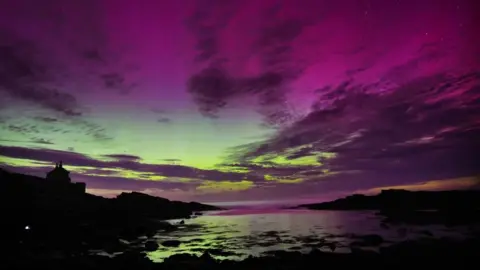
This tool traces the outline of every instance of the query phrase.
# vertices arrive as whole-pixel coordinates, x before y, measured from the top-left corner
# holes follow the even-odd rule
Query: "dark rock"
[[[21,174],[7,172],[3,168],[0,172],[0,208],[2,215],[2,228],[10,234],[3,244],[11,247],[15,250],[21,249],[40,249],[46,253],[61,249],[67,254],[74,256],[81,254],[93,249],[106,251],[108,253],[122,252],[128,247],[117,240],[119,239],[134,241],[141,236],[152,237],[159,231],[172,231],[176,229],[174,225],[159,220],[189,217],[193,212],[215,210],[220,210],[220,208],[193,202],[188,203],[170,200],[136,192],[123,193],[113,199],[92,195],[85,192],[81,184],[71,183],[68,177],[60,181]]]
[[[406,210],[425,210],[440,209],[445,211],[455,209],[472,209],[472,205],[480,206],[480,190],[474,190],[432,191],[423,191],[389,190],[383,190],[379,195],[369,196],[359,194],[355,194],[344,198],[329,202],[314,204],[308,204],[297,206],[312,209],[348,210],[380,210],[388,212]]]
[[[365,256],[363,257],[370,256],[378,256],[378,253],[373,251],[365,250],[358,248],[351,248],[351,253],[358,256]]]
[[[203,253],[199,258],[203,263],[215,263],[216,261],[211,255],[208,251],[207,251]]]
[[[325,254],[325,253],[316,248],[312,248],[312,249],[309,254],[310,256],[315,257],[321,256]]]
[[[327,246],[328,246],[333,253],[335,251],[337,246],[336,243],[332,242],[328,243],[323,244]]]
[[[278,231],[267,231],[262,233],[261,232],[260,237],[277,237],[278,235]]]
[[[179,254],[175,254],[165,259],[164,262],[165,264],[174,265],[178,265],[186,263],[194,263],[199,261],[199,257],[192,254],[185,253],[181,253]]]
[[[369,246],[377,246],[383,243],[384,241],[384,240],[380,235],[372,234],[370,235],[368,235],[362,236],[362,239],[365,244]]]
[[[447,238],[439,239],[426,238],[418,241],[407,241],[387,247],[381,248],[379,253],[352,247],[352,253],[338,253],[324,252],[314,249],[308,254],[281,251],[269,252],[269,256],[256,257],[250,256],[242,261],[214,260],[207,251],[200,257],[190,254],[177,254],[165,259],[163,263],[152,263],[142,252],[134,251],[129,251],[111,259],[107,257],[97,256],[87,256],[75,257],[65,256],[53,258],[39,254],[23,253],[2,258],[2,269],[43,269],[58,270],[69,269],[76,270],[85,269],[92,270],[115,269],[158,270],[166,269],[170,270],[181,269],[229,269],[233,270],[252,269],[306,269],[315,265],[333,266],[337,268],[347,267],[354,268],[387,269],[394,267],[412,268],[421,265],[438,268],[450,265],[463,269],[474,269],[479,255],[478,247],[480,239],[473,239],[465,241],[455,241]]]
[[[220,249],[209,249],[206,251],[210,254],[218,256],[229,256],[236,255],[236,253],[235,252],[227,251]]]
[[[377,246],[381,245],[384,241],[384,240],[381,236],[373,234],[371,235],[369,235],[359,236],[360,240],[359,241],[355,241],[350,244],[351,247],[368,247]]]
[[[424,235],[433,237],[434,236],[433,233],[427,230],[423,230],[419,231],[419,233]]]
[[[130,251],[123,253],[115,258],[115,260],[124,266],[127,265],[136,265],[145,264],[149,262],[148,258],[146,258],[146,255],[140,252],[134,251]]]
[[[181,243],[180,241],[176,240],[165,240],[167,241],[163,241],[161,244],[166,247],[178,247]]]
[[[159,246],[157,242],[155,241],[147,241],[145,244],[145,250],[150,252],[153,251],[157,250]]]

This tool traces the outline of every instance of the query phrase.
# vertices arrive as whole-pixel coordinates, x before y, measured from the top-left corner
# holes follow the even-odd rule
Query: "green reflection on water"
[[[179,227],[179,230],[168,234],[159,233],[155,237],[160,245],[159,249],[155,251],[146,253],[151,260],[159,262],[173,254],[186,253],[200,256],[207,250],[215,259],[243,259],[250,255],[258,255],[264,252],[274,250],[285,250],[293,248],[298,250],[299,241],[291,234],[292,230],[298,234],[297,237],[302,237],[313,233],[310,229],[312,224],[306,216],[300,219],[293,215],[277,214],[270,214],[264,215],[252,214],[250,215],[235,215],[227,216],[217,215],[203,216],[196,219],[186,220],[184,225]],[[160,244],[165,240],[177,240],[182,243],[177,247],[165,247]],[[326,224],[328,220],[321,218],[317,215],[311,217],[318,222]]]
[[[373,234],[379,234],[385,239],[385,243],[392,243],[406,240],[397,234],[397,228],[393,227],[389,229],[382,228],[377,216],[372,212],[306,211],[283,211],[279,213],[234,214],[228,215],[207,215],[185,221],[185,225],[180,225],[177,230],[169,233],[161,232],[154,237],[160,245],[158,250],[146,253],[148,257],[155,262],[160,262],[172,255],[182,253],[194,254],[200,256],[207,250],[215,259],[228,259],[239,260],[251,255],[255,256],[264,255],[270,251],[281,250],[293,250],[303,252],[310,252],[312,248],[317,248],[323,251],[332,252],[350,252],[350,244],[359,239],[358,235]],[[166,240],[177,240],[182,243],[177,247],[165,247],[160,244]],[[447,236],[447,234],[439,235],[440,231],[434,229],[436,237]],[[336,246],[334,250],[330,249],[332,244]]]

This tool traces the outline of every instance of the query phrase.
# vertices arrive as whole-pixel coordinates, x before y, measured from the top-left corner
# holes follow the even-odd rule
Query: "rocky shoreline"
[[[123,193],[114,198],[105,198],[66,188],[61,183],[38,177],[10,172],[0,169],[0,212],[2,216],[2,232],[7,236],[2,239],[2,244],[10,249],[23,253],[39,254],[48,258],[63,253],[73,256],[83,256],[92,250],[103,250],[109,253],[123,252],[129,248],[129,242],[136,241],[140,237],[144,237],[148,240],[159,232],[167,232],[176,230],[177,226],[162,220],[177,219],[188,219],[203,211],[221,210],[217,207],[193,202],[186,202],[174,201],[137,192]]]
[[[241,261],[225,260],[219,260],[207,252],[200,256],[188,254],[178,254],[170,256],[161,263],[155,263],[148,259],[145,251],[140,250],[127,252],[113,258],[104,256],[94,255],[58,256],[27,252],[13,252],[2,261],[2,269],[88,269],[92,270],[101,269],[136,269],[140,270],[169,269],[298,269],[327,266],[341,267],[346,266],[378,268],[398,266],[405,267],[422,265],[432,267],[440,267],[446,264],[467,269],[474,266],[480,253],[480,235],[476,235],[468,240],[459,242],[451,239],[425,239],[417,241],[407,241],[383,248],[378,252],[369,251],[358,248],[352,248],[350,253],[338,253],[326,252],[313,248],[310,253],[304,254],[297,252],[277,251],[268,253],[261,257],[249,257]]]

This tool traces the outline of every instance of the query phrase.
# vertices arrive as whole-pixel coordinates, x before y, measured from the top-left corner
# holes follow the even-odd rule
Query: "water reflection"
[[[408,239],[424,237],[463,237],[457,228],[455,232],[442,226],[416,227],[392,227],[382,226],[379,219],[373,212],[325,211],[293,210],[268,211],[229,210],[225,211],[213,212],[197,218],[188,220],[175,231],[158,233],[154,238],[160,243],[160,248],[156,251],[148,253],[150,259],[159,262],[175,253],[188,253],[200,255],[205,251],[209,251],[211,255],[218,259],[242,259],[250,255],[257,256],[276,250],[294,250],[308,253],[313,247],[326,251],[343,252],[349,252],[351,245],[359,244],[359,235],[378,235],[375,245],[364,244],[363,248],[375,248]],[[168,240],[178,240],[181,244],[171,247],[164,247],[161,243]],[[174,223],[179,222],[172,219]]]

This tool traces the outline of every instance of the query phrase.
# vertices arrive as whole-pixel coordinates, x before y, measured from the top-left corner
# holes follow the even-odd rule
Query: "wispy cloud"
[[[41,116],[37,116],[35,117],[34,118],[34,119],[40,121],[50,123],[59,121],[58,120],[57,118],[49,117]]]
[[[292,81],[300,77],[306,65],[293,58],[293,42],[299,36],[303,29],[312,23],[311,18],[302,16],[285,17],[280,14],[280,9],[270,7],[260,6],[260,20],[255,28],[257,32],[250,45],[252,50],[248,52],[258,60],[260,72],[242,75],[236,74],[230,63],[224,47],[221,44],[223,29],[229,23],[236,11],[236,5],[240,5],[240,2],[234,1],[228,5],[217,2],[214,9],[207,8],[200,0],[195,10],[189,19],[189,27],[195,38],[197,52],[195,60],[201,63],[204,67],[199,71],[191,76],[188,82],[188,90],[193,96],[201,113],[208,117],[216,117],[218,112],[230,103],[234,99],[253,95],[257,97],[260,112],[265,116],[266,123],[273,125],[283,124],[291,119],[290,112],[285,110],[287,103],[285,92]]]
[[[280,131],[273,137],[260,143],[247,145],[242,149],[237,147],[232,153],[240,164],[254,165],[261,157],[269,157],[271,161],[282,156],[293,165],[297,159],[296,166],[290,166],[291,175],[299,175],[303,180],[309,177],[301,171],[311,171],[314,178],[320,176],[322,168],[331,172],[341,173],[350,171],[367,172],[374,172],[382,174],[405,174],[406,171],[413,170],[421,177],[437,177],[439,173],[444,175],[474,173],[479,166],[477,154],[480,149],[480,145],[475,138],[480,136],[479,107],[477,90],[480,85],[480,76],[476,72],[457,76],[447,76],[442,74],[421,78],[417,78],[391,89],[388,95],[369,93],[369,89],[377,85],[357,85],[351,82],[327,88],[319,96],[310,113],[290,126]],[[311,157],[310,165],[318,164],[307,170],[301,170],[300,160]],[[263,166],[268,165],[282,169],[281,165],[264,161]],[[275,176],[275,169],[268,171],[268,167],[264,172]]]
[[[53,124],[60,122],[71,121],[95,140],[103,141],[112,139],[105,130],[96,123],[89,121],[84,117],[89,114],[88,104],[84,104],[78,99],[89,89],[101,89],[122,94],[134,90],[136,83],[131,75],[135,72],[129,66],[133,63],[125,63],[120,55],[107,50],[107,34],[104,23],[104,11],[100,2],[83,1],[76,3],[61,3],[56,0],[46,0],[43,6],[32,10],[29,1],[20,1],[13,6],[5,2],[0,4],[0,82],[0,98],[11,98],[1,106],[0,114],[5,109],[22,106],[27,112],[38,107],[47,111],[45,116],[34,116],[36,121]],[[9,129],[14,132],[33,132],[12,124]],[[30,25],[35,25],[37,31],[30,31]],[[83,18],[90,17],[87,23]]]
[[[104,157],[113,159],[118,160],[123,160],[138,161],[142,159],[138,156],[125,154],[107,154],[109,155],[104,155]]]
[[[40,144],[50,145],[54,144],[51,140],[47,140],[42,138],[33,138],[32,141],[33,143]]]
[[[30,148],[7,146],[0,146],[0,151],[2,156],[12,158],[33,160],[43,162],[55,162],[61,160],[70,166],[77,167],[81,167],[96,168],[102,170],[111,170],[130,171],[140,173],[149,174],[153,181],[154,176],[163,177],[158,179],[168,179],[168,177],[177,178],[210,180],[214,181],[226,179],[233,181],[240,181],[249,175],[243,173],[225,172],[214,170],[204,170],[181,165],[155,164],[144,163],[135,156],[120,154],[112,154],[106,156],[115,160],[107,161],[94,158],[80,153],[47,149],[35,148]],[[251,176],[255,179],[261,179],[257,176]]]
[[[242,191],[247,190],[254,187],[255,185],[252,181],[244,180],[240,181],[205,181],[200,184],[196,189],[199,191],[207,193],[229,192]]]
[[[404,185],[386,186],[374,188],[362,191],[359,191],[359,193],[368,194],[378,194],[383,190],[394,189],[398,189],[414,191],[431,191],[452,190],[456,190],[476,188],[480,188],[480,176],[473,176],[471,177],[466,177],[450,179],[434,180],[427,181],[409,184]]]
[[[164,117],[157,119],[158,124],[159,123],[168,124],[172,122],[172,121],[171,119],[166,117]]]

